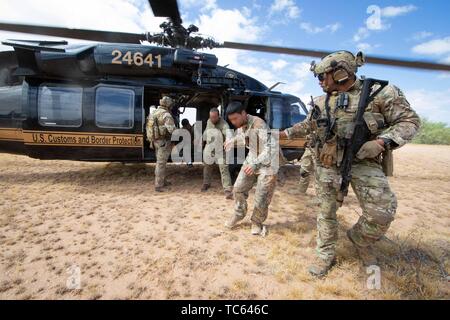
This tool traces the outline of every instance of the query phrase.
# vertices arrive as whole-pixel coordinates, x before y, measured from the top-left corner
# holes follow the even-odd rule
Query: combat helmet
[[[160,106],[166,107],[170,107],[169,108],[173,106],[174,102],[174,101],[171,97],[167,96],[163,96],[160,100],[159,102]]]
[[[316,77],[321,74],[330,72],[334,71],[337,73],[341,70],[341,73],[346,73],[347,75],[351,75],[356,73],[359,67],[363,65],[365,61],[365,56],[361,51],[354,55],[351,52],[342,50],[334,52],[322,58],[320,62],[316,64],[315,61],[312,61],[310,69]],[[346,74],[336,74],[335,80],[344,79]]]

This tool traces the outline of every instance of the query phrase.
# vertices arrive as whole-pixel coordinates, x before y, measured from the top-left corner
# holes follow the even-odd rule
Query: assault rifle
[[[350,126],[347,131],[346,135],[342,140],[342,145],[344,148],[343,158],[340,167],[340,173],[341,177],[340,182],[340,186],[336,198],[338,205],[341,206],[345,197],[348,193],[348,188],[352,178],[351,169],[355,156],[363,144],[370,139],[370,132],[364,120],[364,113],[367,106],[374,98],[388,83],[388,81],[367,78],[362,80],[363,84],[357,111],[354,122]],[[379,84],[380,86],[376,91],[371,94],[374,84]]]

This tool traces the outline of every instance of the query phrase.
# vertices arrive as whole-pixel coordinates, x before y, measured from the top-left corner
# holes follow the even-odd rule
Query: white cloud
[[[81,28],[86,29],[140,33],[147,31],[152,32],[160,32],[159,24],[166,20],[163,18],[156,18],[151,11],[149,6],[135,0],[79,0],[75,2],[67,2],[52,0],[41,0],[38,2],[31,0],[15,1],[9,0],[1,0],[0,17],[0,21],[18,23],[65,27],[70,28]],[[0,32],[0,40],[4,40],[8,38],[31,39],[46,39],[51,37],[46,36],[23,34],[4,32]],[[0,50],[11,50],[11,47],[0,46]],[[81,40],[74,40],[73,42],[78,42]]]
[[[181,0],[179,1],[180,5],[180,9],[191,10],[189,9],[198,8],[203,12],[218,8],[218,6],[216,0]],[[185,10],[180,10],[183,11]]]
[[[433,34],[432,32],[424,31],[419,31],[421,32],[417,32],[412,35],[411,39],[417,41],[423,40],[432,36],[433,36]]]
[[[445,122],[450,125],[450,88],[446,89],[448,90],[436,91],[422,89],[410,90],[409,91],[405,90],[405,95],[410,103],[413,109],[416,110],[419,115],[433,121]]]
[[[278,60],[271,61],[270,63],[273,70],[278,71],[284,69],[288,64],[289,63],[285,60],[281,59],[276,59]]]
[[[276,13],[281,14],[286,14],[287,17],[293,19],[299,17],[301,12],[300,8],[297,6],[293,0],[274,0],[269,10],[269,12],[271,15]]]
[[[356,47],[358,51],[363,51],[364,53],[368,53],[373,52],[374,49],[379,47],[381,45],[376,44],[374,45],[367,43],[363,42],[361,43],[357,43]]]
[[[300,24],[300,28],[308,33],[313,34],[315,34],[325,32],[335,33],[341,26],[341,24],[339,23],[329,24],[322,27],[315,26],[308,22],[303,22]]]
[[[236,9],[225,9],[217,8],[208,13],[201,14],[199,17],[194,23],[198,26],[202,33],[212,36],[218,41],[222,42],[225,41],[238,41],[253,42],[261,36],[263,28],[257,24],[257,19],[249,15],[249,12],[243,11]]]
[[[449,64],[450,66],[450,56],[444,58],[440,61],[443,63]]]
[[[148,4],[143,11],[134,0],[98,0],[94,1],[86,0],[81,0],[73,2],[66,2],[54,0],[42,0],[38,2],[31,0],[16,1],[8,0],[2,0],[2,6],[0,12],[0,20],[5,21],[32,24],[49,25],[73,28],[82,28],[100,30],[131,32],[142,32],[146,26],[152,29],[147,31],[158,31],[159,25],[164,19],[154,17]],[[143,19],[148,17],[152,19]]]
[[[450,53],[450,37],[446,37],[444,38],[431,40],[417,45],[412,48],[412,51],[416,53],[428,55],[438,55]]]
[[[360,27],[353,37],[353,41],[356,42],[358,42],[367,38],[370,34],[370,32],[364,27]]]
[[[403,6],[391,6],[385,7],[381,9],[381,15],[385,17],[394,17],[406,14],[411,12],[417,10],[417,7],[413,5],[407,5]]]

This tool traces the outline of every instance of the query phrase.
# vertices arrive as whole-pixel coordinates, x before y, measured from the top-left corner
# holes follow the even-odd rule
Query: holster
[[[389,148],[382,152],[381,159],[381,163],[383,171],[386,176],[393,176],[393,153],[392,149]]]

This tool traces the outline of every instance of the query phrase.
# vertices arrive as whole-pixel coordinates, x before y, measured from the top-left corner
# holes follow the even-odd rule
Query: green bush
[[[419,132],[412,142],[419,144],[431,144],[450,145],[450,127],[448,127],[446,123],[440,122],[433,122],[423,118],[422,120],[422,124],[421,128]]]

